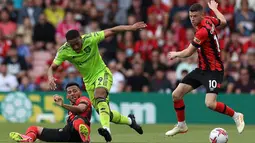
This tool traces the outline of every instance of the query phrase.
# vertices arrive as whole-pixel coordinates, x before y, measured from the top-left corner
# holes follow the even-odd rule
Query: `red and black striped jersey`
[[[74,105],[78,106],[80,104],[85,104],[87,105],[87,109],[83,112],[79,114],[71,112],[72,111],[68,111],[68,120],[66,121],[70,122],[74,120],[72,119],[74,119],[76,115],[78,115],[85,118],[89,121],[90,121],[92,113],[92,104],[91,102],[87,97],[83,96],[79,98],[78,98],[75,103]]]
[[[216,31],[215,27],[219,26],[220,24],[220,20],[216,18],[208,16],[205,16],[203,20],[201,22],[197,27],[196,31],[195,36],[192,42],[192,45],[199,49],[197,50],[198,54],[198,61],[199,59],[198,67],[203,70],[216,71],[222,71],[224,70],[222,60],[221,62],[220,53],[221,49],[220,48]]]

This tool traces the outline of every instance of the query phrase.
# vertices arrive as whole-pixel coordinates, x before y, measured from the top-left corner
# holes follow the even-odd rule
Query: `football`
[[[210,132],[210,136],[209,137],[210,143],[227,143],[228,141],[228,134],[226,130],[222,128],[216,128],[214,129]]]
[[[2,102],[1,105],[1,111],[3,116],[7,121],[17,123],[22,123],[27,121],[32,114],[32,105],[31,101],[27,98],[26,94],[25,94],[21,92],[12,92],[14,93],[9,93]]]

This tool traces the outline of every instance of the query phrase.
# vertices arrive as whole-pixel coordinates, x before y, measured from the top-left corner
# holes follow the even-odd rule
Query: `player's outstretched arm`
[[[52,63],[48,70],[48,79],[49,85],[52,90],[55,90],[56,88],[56,83],[55,82],[56,80],[53,76],[53,71],[54,73],[57,69],[58,67],[59,66],[54,63]]]
[[[218,3],[214,0],[210,0],[210,2],[208,2],[208,5],[210,9],[214,12],[216,16],[220,21],[220,26],[224,26],[228,23],[227,22],[223,14],[217,9],[218,5]]]
[[[173,59],[178,58],[176,57],[182,58],[191,57],[189,56],[193,55],[193,53],[198,49],[191,44],[188,46],[189,47],[181,51],[177,52],[169,52],[168,54],[168,58],[172,60]]]
[[[80,113],[84,112],[87,108],[88,107],[87,104],[88,104],[87,101],[85,101],[81,100],[79,105],[71,105],[65,104],[63,103],[63,99],[62,97],[58,95],[54,95],[54,97],[53,95],[54,101],[57,105],[62,107],[69,111],[73,112],[74,113]]]
[[[127,31],[134,31],[146,28],[148,26],[143,22],[138,22],[132,25],[122,25],[111,28],[104,30],[105,35],[105,39],[106,38],[110,36],[112,36],[117,33]]]

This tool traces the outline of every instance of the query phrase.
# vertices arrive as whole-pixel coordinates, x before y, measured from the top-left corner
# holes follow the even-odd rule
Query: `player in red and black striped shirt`
[[[66,87],[67,93],[67,98],[70,102],[70,105],[66,104],[63,103],[63,101],[62,97],[58,95],[54,95],[54,100],[56,104],[62,107],[67,110],[68,110],[68,118],[66,126],[63,128],[58,129],[60,128],[53,129],[36,126],[31,126],[29,127],[24,135],[16,132],[12,132],[10,133],[10,137],[17,142],[33,142],[37,139],[48,142],[80,142],[89,143],[90,141],[90,122],[92,111],[92,104],[88,98],[82,95],[81,89],[77,83],[68,83]]]
[[[195,36],[193,40],[190,44],[185,50],[177,52],[169,52],[168,56],[171,60],[178,57],[181,58],[185,58],[191,56],[196,50],[198,53],[199,62],[198,64],[198,68],[193,71],[187,75],[173,92],[172,95],[175,109],[178,121],[178,124],[173,129],[166,132],[166,136],[171,136],[175,135],[179,133],[184,133],[188,131],[188,128],[185,122],[185,105],[183,99],[184,95],[192,90],[197,88],[201,85],[205,86],[207,90],[205,103],[207,107],[213,110],[227,115],[233,118],[237,126],[238,133],[242,133],[245,125],[243,118],[243,114],[235,112],[235,111],[221,102],[216,101],[219,88],[221,83],[223,79],[224,68],[220,56],[220,49],[216,32],[215,27],[220,26],[225,26],[227,22],[224,16],[217,10],[218,4],[213,0],[208,3],[209,8],[214,12],[217,18],[206,16],[203,15],[203,7],[197,3],[192,5],[189,10],[189,16],[192,24],[196,31]]]

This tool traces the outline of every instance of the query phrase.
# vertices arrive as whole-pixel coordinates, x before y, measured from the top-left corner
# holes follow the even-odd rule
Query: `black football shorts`
[[[202,85],[206,88],[207,93],[214,93],[218,94],[218,92],[220,88],[220,86],[223,80],[224,71],[205,71],[198,68],[197,68],[191,72],[186,76],[185,76],[181,82],[182,83],[190,85],[195,89]]]

